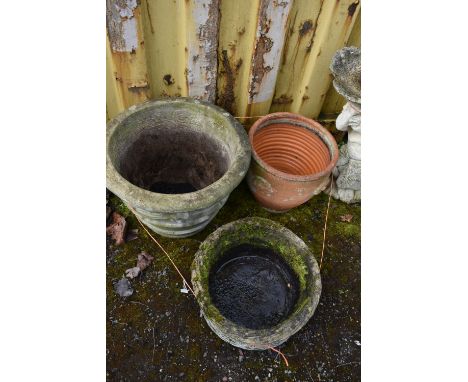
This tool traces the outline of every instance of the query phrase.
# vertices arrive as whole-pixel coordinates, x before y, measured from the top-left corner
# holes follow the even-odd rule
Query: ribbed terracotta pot
[[[258,202],[267,209],[274,212],[284,212],[308,201],[312,196],[316,195],[325,189],[329,183],[330,175],[337,162],[339,155],[337,144],[334,138],[325,128],[315,121],[293,113],[281,112],[267,115],[256,121],[249,131],[249,138],[252,148],[252,161],[248,172],[247,179],[251,191]]]

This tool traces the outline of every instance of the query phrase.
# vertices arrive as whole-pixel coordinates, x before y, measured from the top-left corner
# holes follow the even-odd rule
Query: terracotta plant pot
[[[286,341],[303,327],[313,315],[319,301],[322,287],[319,266],[307,245],[290,230],[271,220],[255,217],[238,220],[224,225],[208,236],[200,246],[192,264],[192,285],[203,315],[210,328],[222,339],[234,346],[249,350],[262,350],[278,346]],[[227,264],[224,260],[231,252],[243,246],[253,246],[257,251],[272,250],[275,254],[271,261],[278,260],[285,263],[298,280],[295,285],[287,284],[287,288],[296,288],[296,297],[288,312],[283,315],[279,321],[265,327],[255,328],[247,324],[242,324],[222,313],[222,308],[216,302],[216,297],[213,293],[212,284],[217,272],[219,263]],[[233,295],[240,297],[241,305],[232,306],[233,311],[244,313],[253,318],[269,317],[261,307],[267,301],[273,301],[273,304],[281,304],[281,298],[277,291],[272,273],[266,268],[258,272],[250,273],[244,269],[239,271],[247,275],[239,284],[240,288],[223,288],[226,302]]]
[[[333,136],[317,122],[296,114],[284,112],[280,112],[267,115],[256,121],[249,131],[249,138],[252,148],[252,160],[247,179],[251,191],[258,202],[267,209],[273,212],[284,212],[305,202],[325,189],[329,183],[330,175],[337,162],[339,154],[337,144]]]
[[[109,122],[107,128],[107,188],[120,197],[145,225],[162,236],[178,238],[190,236],[202,230],[214,217],[226,201],[234,188],[242,181],[249,167],[251,151],[247,135],[243,127],[231,115],[220,108],[209,103],[187,98],[152,100],[151,101],[131,107]]]

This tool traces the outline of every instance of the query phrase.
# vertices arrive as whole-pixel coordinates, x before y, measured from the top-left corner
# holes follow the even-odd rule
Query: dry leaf
[[[140,269],[137,265],[136,267],[131,268],[126,270],[125,272],[127,277],[131,279],[133,279],[139,275],[141,270]]]
[[[114,240],[116,245],[120,245],[125,243],[125,236],[127,228],[127,224],[125,218],[116,212],[112,212],[112,224],[107,227],[106,230],[107,234],[111,235]]]
[[[351,222],[351,221],[353,217],[351,214],[347,214],[340,216],[340,220],[343,222]]]
[[[142,271],[150,265],[154,258],[155,257],[153,257],[145,252],[141,252],[138,256],[137,267],[139,267],[141,271]]]

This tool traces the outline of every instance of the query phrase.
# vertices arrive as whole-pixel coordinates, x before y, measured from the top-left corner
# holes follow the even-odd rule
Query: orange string
[[[287,359],[285,355],[279,350],[269,346],[269,349],[274,351],[281,355],[287,367],[289,367],[289,364]]]
[[[333,189],[333,173],[331,176],[331,184],[326,213],[325,223],[323,231],[323,237],[322,250],[320,264],[320,268],[321,270],[324,254],[325,245],[326,237],[326,233],[328,216],[330,204],[331,197]]]
[[[168,258],[180,276],[187,287],[192,293],[195,297],[195,294],[187,280],[184,277],[174,262],[169,255],[162,246],[150,233],[142,223],[136,214],[134,212],[134,215],[140,224],[146,232],[150,237],[159,247]]]

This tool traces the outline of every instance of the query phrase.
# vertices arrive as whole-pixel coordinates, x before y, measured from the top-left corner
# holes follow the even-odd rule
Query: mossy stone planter
[[[130,107],[107,124],[107,188],[122,199],[125,203],[150,229],[163,236],[176,238],[190,236],[202,230],[213,218],[225,203],[230,193],[243,179],[249,166],[251,155],[251,150],[247,135],[243,127],[231,115],[220,108],[209,103],[187,98],[176,98],[151,101]]]
[[[267,219],[259,218],[246,218],[224,225],[211,234],[201,245],[192,264],[192,282],[195,294],[203,315],[210,328],[223,340],[237,347],[249,350],[263,350],[280,345],[304,326],[312,316],[318,304],[321,292],[321,279],[318,265],[313,255],[305,243],[292,232],[279,224]],[[258,247],[271,249],[279,255],[286,262],[297,277],[298,283],[298,296],[291,313],[275,326],[261,329],[250,329],[226,318],[215,305],[210,294],[210,280],[212,270],[227,251],[244,243]]]

